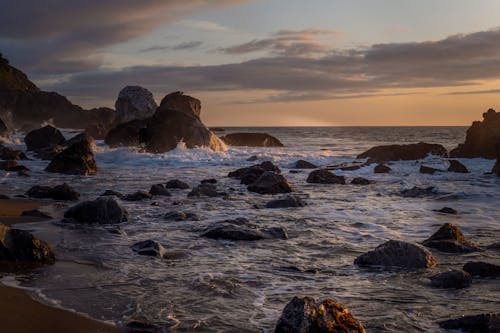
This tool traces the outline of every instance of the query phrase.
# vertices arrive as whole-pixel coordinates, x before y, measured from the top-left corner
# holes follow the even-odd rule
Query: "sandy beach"
[[[38,200],[24,199],[0,199],[0,222],[5,224],[10,225],[18,223],[36,222],[44,219],[39,217],[25,216],[21,216],[22,212],[30,210],[38,209],[49,204],[46,202]]]

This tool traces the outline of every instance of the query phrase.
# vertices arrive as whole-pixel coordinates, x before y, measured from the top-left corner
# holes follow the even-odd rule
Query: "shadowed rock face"
[[[70,208],[64,215],[65,218],[70,219],[69,221],[85,224],[114,224],[124,222],[128,220],[128,214],[126,210],[117,203],[115,199],[105,196],[107,197],[101,197],[93,201],[86,201]]]
[[[287,193],[294,192],[294,190],[285,178],[281,175],[275,173],[271,171],[266,171],[258,177],[254,182],[247,187],[248,191],[255,192],[261,194],[270,194]]]
[[[370,163],[374,162],[378,163],[382,163],[390,161],[411,160],[425,159],[429,154],[447,157],[447,150],[442,145],[436,144],[430,144],[422,142],[416,144],[400,145],[394,145],[376,146],[357,156],[358,159],[364,158],[368,158]]]
[[[490,108],[486,113],[483,114],[483,121],[475,121],[467,131],[465,142],[450,152],[450,157],[474,158],[479,157],[490,159],[496,158],[496,144],[500,142],[500,113]]]
[[[233,146],[239,146],[262,147],[283,147],[284,145],[275,137],[265,133],[234,133],[219,137],[225,144]]]
[[[118,147],[139,146],[141,143],[141,132],[146,126],[146,120],[133,120],[118,125],[111,129],[107,134],[105,138],[105,143],[111,147]]]
[[[362,323],[353,316],[345,306],[330,299],[326,299],[322,301],[318,302],[309,297],[300,298],[295,296],[285,307],[275,329],[275,333],[364,333],[366,332]]]
[[[56,128],[52,126],[48,125],[45,127],[30,131],[25,137],[24,140],[28,151],[32,151],[45,148],[51,147],[62,144],[65,140],[65,139],[61,132]]]
[[[453,270],[451,271],[444,272],[431,277],[431,286],[438,288],[453,288],[458,289],[465,288],[471,285],[472,281],[472,278],[470,274],[462,270]]]
[[[158,109],[161,110],[173,110],[187,113],[199,118],[201,113],[201,101],[188,95],[184,95],[183,92],[178,91],[166,95],[162,100]]]
[[[117,114],[117,121],[121,123],[139,119],[145,119],[151,117],[154,113],[157,107],[157,105],[153,97],[153,94],[148,90],[139,86],[127,86],[121,90],[115,103],[115,107]]]
[[[36,238],[28,232],[23,230],[13,229],[3,224],[0,224],[0,263],[3,261],[28,262],[37,263],[51,263],[55,261],[54,253],[48,244]]]

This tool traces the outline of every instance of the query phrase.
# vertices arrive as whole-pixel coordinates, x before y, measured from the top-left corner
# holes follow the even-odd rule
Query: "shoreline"
[[[45,201],[33,199],[23,199],[14,198],[10,199],[0,199],[0,223],[2,223],[11,226],[15,224],[36,222],[48,220],[45,218],[34,216],[21,216],[22,212],[32,210],[36,210],[50,205],[50,203]]]

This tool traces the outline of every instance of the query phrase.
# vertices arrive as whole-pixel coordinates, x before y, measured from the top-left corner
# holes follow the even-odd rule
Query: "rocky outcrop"
[[[256,179],[255,182],[251,183],[247,188],[250,192],[255,192],[261,194],[272,194],[287,193],[294,192],[294,190],[286,179],[281,175],[271,171],[266,171]]]
[[[394,145],[376,146],[357,156],[358,159],[367,158],[369,163],[384,163],[389,161],[412,160],[417,160],[426,158],[429,154],[446,157],[447,155],[447,150],[442,145],[436,144],[431,144],[420,142],[416,144]]]
[[[452,253],[468,253],[481,250],[479,246],[468,240],[465,237],[461,230],[456,226],[450,223],[445,223],[440,229],[422,243],[425,247],[433,248],[443,252]]]
[[[146,126],[146,120],[133,120],[128,122],[119,124],[108,131],[108,132],[105,138],[105,143],[113,148],[118,147],[140,146],[143,141],[141,138],[141,133],[145,130]]]
[[[348,309],[343,305],[331,299],[327,299],[320,301],[316,301],[309,297],[294,297],[285,307],[279,319],[275,328],[275,333],[366,333],[365,329],[362,323],[352,315]]]
[[[50,199],[64,201],[76,201],[81,195],[71,187],[65,183],[63,184],[52,187],[48,186],[34,186],[29,189],[26,193],[27,196],[40,199]]]
[[[447,170],[450,172],[461,173],[469,173],[469,171],[467,168],[467,167],[457,160],[449,160],[449,166]]]
[[[85,201],[74,206],[65,212],[64,216],[66,222],[71,222],[85,224],[115,224],[125,222],[128,220],[128,212],[116,202],[116,200],[108,196],[101,197],[93,201]]]
[[[239,146],[262,147],[283,147],[284,145],[278,139],[273,136],[266,133],[231,133],[219,138],[226,144],[232,146]]]
[[[303,207],[307,205],[307,203],[298,196],[296,195],[288,195],[282,198],[269,201],[265,206],[265,208],[290,208]]]
[[[157,257],[158,258],[162,258],[166,255],[167,251],[166,250],[161,244],[156,241],[150,240],[144,240],[146,241],[141,241],[134,244],[131,247],[133,251],[140,255]]]
[[[184,94],[183,92],[178,91],[166,95],[162,100],[159,107],[159,110],[164,110],[168,112],[168,110],[175,111],[183,112],[190,115],[200,118],[201,110],[201,101],[197,99],[190,96]]]
[[[26,145],[28,151],[34,151],[46,148],[48,148],[63,144],[65,139],[61,132],[56,128],[52,126],[48,125],[47,126],[31,131],[25,136],[24,141]]]
[[[500,314],[481,314],[475,315],[463,316],[456,319],[447,320],[439,323],[439,324],[443,329],[471,333],[496,333],[500,332]]]
[[[308,182],[306,183],[327,184],[345,184],[345,177],[336,175],[329,171],[325,169],[319,169],[311,172],[308,177],[306,181]]]
[[[430,252],[420,245],[401,241],[391,240],[380,245],[373,250],[361,255],[355,259],[354,263],[359,266],[371,266],[394,267],[409,269],[417,269],[434,267],[436,265],[436,261]]]
[[[317,167],[316,165],[312,163],[305,160],[299,160],[295,162],[294,167],[294,168],[299,169],[316,169]]]
[[[472,281],[472,278],[470,274],[462,270],[453,270],[445,272],[433,276],[430,278],[432,286],[438,288],[451,288],[458,289],[465,288],[471,285]]]
[[[379,164],[374,167],[374,173],[378,173],[380,174],[384,173],[388,173],[392,171],[392,169],[384,164]]]
[[[463,266],[463,270],[467,272],[473,276],[477,276],[491,278],[496,278],[500,277],[500,266],[491,263],[481,262],[468,262]]]
[[[67,141],[74,142],[71,145],[55,156],[45,170],[52,173],[58,173],[76,175],[92,175],[98,173],[98,168],[94,156],[92,148],[93,143],[93,139],[85,135],[82,135]]]
[[[500,143],[500,113],[497,113],[494,109],[490,109],[485,113],[483,115],[483,121],[474,121],[470,128],[467,131],[465,142],[450,152],[450,157],[474,158],[479,157],[490,159],[496,158],[496,152],[495,148],[497,143]]]
[[[121,90],[115,103],[115,109],[117,113],[117,122],[122,123],[138,119],[145,119],[151,117],[156,110],[157,106],[152,93],[148,90],[139,86],[126,86]]]
[[[263,229],[260,229],[250,224],[247,219],[241,218],[234,220],[228,220],[220,222],[216,222],[201,235],[206,238],[240,241],[249,241],[267,239],[287,239],[288,237],[285,229],[279,227],[275,227]]]

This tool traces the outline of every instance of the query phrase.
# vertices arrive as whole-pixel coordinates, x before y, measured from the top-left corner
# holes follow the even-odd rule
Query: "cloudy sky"
[[[500,0],[421,0],[417,1],[385,0],[253,0],[2,0],[0,4],[0,51],[42,88],[64,94],[76,103],[87,107],[112,106],[120,89],[127,85],[141,85],[151,90],[158,101],[168,92],[181,90],[202,100],[202,118],[208,125],[235,126],[428,125],[466,125],[479,117],[489,107],[500,109]]]

